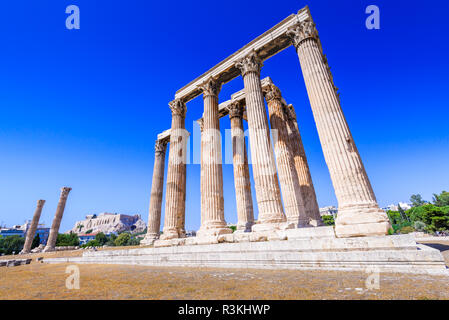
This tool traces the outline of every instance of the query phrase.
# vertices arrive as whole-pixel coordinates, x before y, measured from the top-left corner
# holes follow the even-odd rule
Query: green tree
[[[33,240],[31,247],[31,249],[33,249],[39,246],[40,244],[40,238],[39,234],[36,234],[36,235]]]
[[[130,242],[131,237],[129,233],[121,233],[115,240],[114,242],[116,246],[124,246],[128,245],[129,240]]]
[[[425,230],[431,232],[449,230],[449,206],[443,207],[439,207],[435,205],[431,204],[427,204],[420,207],[413,208],[408,211],[410,217],[413,222],[419,221],[423,222],[426,226]]]
[[[115,240],[117,239],[117,235],[113,233],[112,232],[108,238],[108,242],[107,240],[106,245],[111,246],[115,246]]]
[[[79,238],[77,234],[72,232],[68,234],[58,234],[56,242],[56,246],[78,246],[79,244]]]
[[[336,225],[335,224],[334,217],[331,215],[324,215],[321,217],[324,224],[330,226]]]
[[[449,206],[449,192],[443,191],[438,195],[436,194],[433,195],[433,201],[436,206],[440,207]]]
[[[26,239],[17,235],[12,235],[14,236],[0,237],[0,254],[11,255],[14,251],[17,255],[23,248],[24,243]]]
[[[106,236],[103,232],[98,233],[95,237],[96,242],[97,241],[100,246],[101,246],[105,245],[108,240]]]
[[[411,202],[413,207],[418,207],[423,205],[426,204],[426,201],[421,198],[423,197],[419,194],[413,194],[410,198],[410,202]]]

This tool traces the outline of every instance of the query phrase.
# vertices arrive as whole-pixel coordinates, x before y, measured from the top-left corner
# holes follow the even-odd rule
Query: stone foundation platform
[[[281,231],[277,235],[278,239],[274,239],[274,234],[267,235],[251,233],[245,234],[240,242],[225,242],[231,239],[230,235],[219,236],[215,239],[217,243],[201,244],[201,241],[210,242],[211,238],[203,239],[190,238],[169,240],[171,246],[166,246],[119,250],[92,251],[84,252],[82,257],[54,258],[43,259],[45,263],[79,263],[102,264],[122,264],[156,266],[237,268],[276,269],[312,269],[353,271],[358,270],[365,271],[369,268],[376,267],[379,272],[395,272],[418,273],[445,274],[449,275],[443,257],[439,251],[424,245],[417,244],[413,235],[403,235],[351,238],[336,238],[332,227],[316,227]],[[233,241],[243,236],[234,233]],[[272,241],[267,237],[273,237]]]

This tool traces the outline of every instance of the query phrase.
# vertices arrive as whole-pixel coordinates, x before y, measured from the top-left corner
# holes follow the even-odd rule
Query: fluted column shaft
[[[57,237],[58,235],[61,222],[65,208],[67,199],[70,191],[71,191],[71,188],[66,187],[62,187],[64,188],[61,188],[61,193],[57,208],[53,222],[51,227],[50,232],[44,252],[53,251],[55,248]]]
[[[315,226],[323,225],[320,214],[319,208],[313,183],[309,167],[297,121],[296,114],[292,105],[285,106],[285,113],[287,117],[287,124],[289,136],[290,149],[293,155],[294,163],[300,186],[300,189],[305,208],[306,216],[310,219],[310,223]]]
[[[157,140],[155,146],[155,157],[153,173],[152,186],[150,200],[149,215],[148,220],[147,233],[144,240],[141,242],[144,244],[151,244],[155,240],[159,238],[161,222],[161,212],[162,206],[164,178],[165,164],[165,157],[166,153],[167,141],[163,141]]]
[[[336,223],[336,233],[339,237],[373,235],[384,235],[388,232],[389,222],[385,213],[379,209],[372,187],[368,178],[360,156],[342,111],[338,94],[326,59],[322,52],[321,44],[313,21],[307,20],[290,29],[288,33],[292,39],[297,51],[318,132],[335,191],[339,206],[339,210]]]
[[[27,232],[25,242],[22,250],[21,253],[25,254],[30,252],[31,248],[35,235],[36,231],[45,201],[46,200],[38,200],[37,202],[37,206],[30,226]]]
[[[237,231],[250,232],[253,224],[254,224],[254,215],[252,198],[248,162],[243,123],[243,107],[240,103],[236,102],[228,107],[231,126],[231,130],[233,154],[234,184],[235,186],[237,213],[238,218],[237,227]]]
[[[222,154],[221,139],[218,110],[218,94],[222,85],[212,78],[201,85],[201,90],[203,91],[204,107],[203,121],[202,144],[202,177],[201,186],[203,195],[202,198],[202,217],[201,226],[197,234],[199,236],[217,235],[227,233],[232,233],[231,229],[227,227],[224,216],[223,180],[222,165]]]
[[[266,88],[264,88],[265,97],[267,101],[271,127],[274,139],[274,146],[281,190],[284,204],[284,208],[288,223],[295,227],[304,227],[309,225],[309,221],[306,215],[303,200],[300,191],[300,186],[294,163],[293,155],[290,149],[289,137],[288,133],[286,117],[284,109],[280,90],[275,85],[271,84]]]
[[[187,141],[188,135],[185,129],[185,121],[186,107],[183,101],[176,99],[169,104],[172,112],[172,123],[170,135],[169,161],[167,175],[167,182],[165,204],[165,215],[163,233],[160,238],[164,240],[175,238],[185,237],[184,223],[185,217],[186,183],[186,163]]]
[[[260,70],[262,63],[254,51],[240,61],[236,65],[241,71],[244,82],[244,87],[246,98],[247,111],[251,153],[257,201],[259,210],[258,223],[253,226],[253,231],[269,230],[278,228],[280,223],[286,222],[286,218],[283,211],[280,191],[275,164],[274,155],[270,140],[268,123],[263,94],[260,79]]]

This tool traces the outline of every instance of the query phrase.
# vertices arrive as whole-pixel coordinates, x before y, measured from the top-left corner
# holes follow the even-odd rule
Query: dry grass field
[[[380,289],[366,289],[365,282],[368,274],[361,272],[270,270],[235,269],[177,268],[115,265],[79,265],[80,275],[80,289],[67,289],[65,283],[68,276],[65,272],[68,264],[44,264],[35,262],[35,258],[40,257],[72,256],[81,254],[81,251],[72,251],[29,255],[34,259],[30,265],[7,268],[0,268],[0,299],[275,299],[444,299],[449,300],[449,276],[439,276],[404,274],[380,274]],[[433,244],[439,246],[449,266],[449,244]]]

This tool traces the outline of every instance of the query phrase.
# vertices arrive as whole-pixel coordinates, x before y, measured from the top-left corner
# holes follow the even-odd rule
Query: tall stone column
[[[30,252],[31,248],[35,235],[36,231],[45,201],[46,200],[38,200],[37,202],[37,206],[30,226],[27,232],[25,241],[24,246],[21,252],[21,254],[31,253]]]
[[[159,238],[161,222],[161,211],[163,195],[163,188],[165,165],[165,157],[166,153],[167,141],[163,141],[157,140],[155,144],[155,157],[153,173],[152,186],[150,202],[148,222],[147,233],[145,237],[141,243],[147,245],[152,244],[155,240]]]
[[[172,112],[172,124],[170,134],[170,140],[169,159],[167,175],[167,185],[165,203],[165,215],[163,233],[160,238],[163,240],[185,237],[184,223],[185,217],[186,183],[186,164],[187,142],[188,135],[185,129],[185,123],[186,107],[184,101],[177,99],[169,103],[170,108]]]
[[[203,191],[204,183],[204,172],[203,157],[204,143],[203,138],[204,122],[204,118],[202,118],[198,120],[197,121],[200,127],[201,135],[201,141],[200,162],[200,190],[201,208],[200,206],[201,212],[201,221],[204,221],[203,213],[206,211],[204,201],[204,197],[205,195]]]
[[[230,117],[233,152],[233,159],[234,179],[236,198],[238,220],[237,225],[237,231],[242,232],[250,232],[253,224],[254,224],[254,216],[248,162],[243,123],[243,114],[244,108],[240,102],[235,102],[228,106],[229,117]]]
[[[66,203],[69,193],[72,189],[68,187],[61,188],[61,193],[55,215],[47,242],[46,246],[42,252],[47,252],[54,251],[55,249],[56,242],[59,231],[60,225],[63,215],[65,208]]]
[[[295,169],[299,179],[300,189],[305,208],[306,216],[310,219],[310,223],[314,226],[320,226],[324,225],[322,222],[318,204],[314,187],[309,167],[297,121],[296,114],[293,105],[284,106],[287,119],[287,124],[289,136],[290,148],[292,152],[294,160]]]
[[[218,94],[221,88],[221,84],[211,77],[200,86],[203,92],[204,106],[202,141],[202,179],[201,183],[202,195],[202,217],[201,226],[197,233],[197,236],[214,236],[233,232],[229,227],[228,229],[224,216],[223,179],[222,166],[222,152],[218,110]]]
[[[281,190],[284,204],[284,208],[288,224],[294,228],[299,227],[304,227],[309,226],[309,221],[306,215],[303,200],[300,191],[300,186],[297,173],[295,169],[293,155],[290,149],[289,137],[285,112],[283,105],[281,91],[272,83],[263,89],[268,106],[271,127],[274,139],[274,146],[278,171]]]
[[[287,33],[291,38],[297,51],[310,101],[327,165],[329,169],[339,206],[335,230],[338,237],[386,235],[390,226],[387,215],[378,206],[376,198],[350,131],[340,105],[340,100],[326,59],[322,52],[322,48],[315,25],[312,20],[308,19],[289,29]]]
[[[246,104],[252,161],[253,170],[259,214],[257,224],[253,226],[252,231],[264,231],[279,229],[286,220],[283,210],[280,191],[276,169],[273,150],[271,144],[267,117],[263,94],[260,79],[260,70],[262,66],[262,62],[255,52],[252,52],[235,64],[240,69],[244,82],[244,87],[246,98]]]

